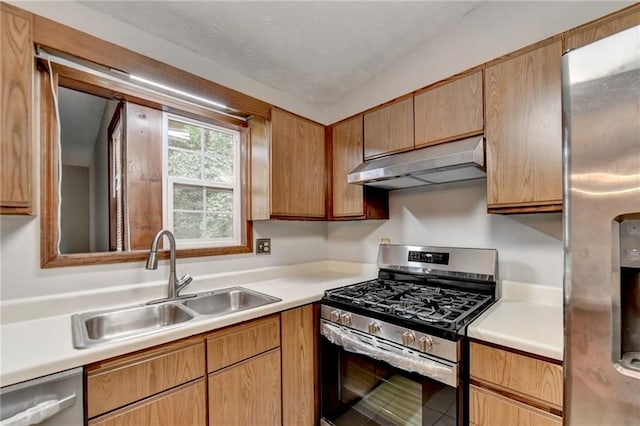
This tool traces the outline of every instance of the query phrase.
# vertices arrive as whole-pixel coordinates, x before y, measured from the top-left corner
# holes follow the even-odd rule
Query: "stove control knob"
[[[374,322],[372,322],[368,324],[368,330],[369,334],[376,334],[380,332],[381,330],[381,328],[379,324]]]
[[[428,352],[432,349],[433,345],[433,340],[428,336],[423,336],[418,340],[418,344],[420,351],[424,352]]]
[[[341,324],[346,326],[351,324],[351,315],[348,313],[342,313],[340,316],[340,322]]]
[[[405,331],[402,335],[402,341],[403,345],[408,346],[409,346],[415,343],[415,335],[413,332],[409,331]]]
[[[330,314],[330,320],[334,322],[339,323],[340,321],[340,311],[336,310],[332,310]]]

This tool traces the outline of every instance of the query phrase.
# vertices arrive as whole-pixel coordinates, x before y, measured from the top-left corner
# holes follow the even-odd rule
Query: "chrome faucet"
[[[178,280],[176,273],[176,244],[174,235],[168,230],[160,230],[155,236],[152,242],[146,265],[146,270],[156,270],[158,264],[157,251],[158,245],[164,235],[169,240],[170,256],[170,268],[168,286],[168,297],[165,299],[156,300],[149,302],[149,304],[193,296],[190,295],[186,296],[180,296],[178,293],[191,283],[192,277],[186,274]]]

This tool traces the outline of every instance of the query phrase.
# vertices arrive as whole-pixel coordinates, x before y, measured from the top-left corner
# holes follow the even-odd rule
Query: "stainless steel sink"
[[[245,310],[280,301],[280,299],[240,287],[233,287],[227,289],[206,293],[199,294],[196,298],[190,299],[182,302],[183,305],[201,315],[214,316],[218,316],[226,314]]]
[[[80,349],[104,343],[139,337],[156,332],[178,327],[188,321],[208,318],[245,310],[280,301],[281,299],[240,287],[234,287],[225,289],[196,294],[185,300],[177,299],[155,305],[138,305],[124,308],[86,312],[72,315],[72,330],[74,347]]]
[[[74,347],[83,348],[97,344],[141,336],[161,330],[177,326],[191,319],[195,316],[183,309],[180,305],[172,303],[165,303],[151,306],[139,306],[115,310],[97,311],[72,315],[72,324]]]

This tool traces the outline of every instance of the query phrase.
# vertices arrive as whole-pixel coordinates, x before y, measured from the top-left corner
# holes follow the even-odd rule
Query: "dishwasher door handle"
[[[59,400],[46,400],[11,417],[4,420],[0,421],[0,426],[26,426],[38,424],[56,414],[60,411],[74,404],[76,400],[76,393]]]

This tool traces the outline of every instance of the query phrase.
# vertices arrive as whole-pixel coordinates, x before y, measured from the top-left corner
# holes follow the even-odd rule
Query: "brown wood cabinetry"
[[[207,336],[207,363],[209,394],[209,425],[280,425],[282,420],[281,362],[280,351],[280,315],[272,315],[214,332]]]
[[[534,49],[500,61],[487,67],[485,71],[485,131],[487,142],[487,200],[489,212],[516,212],[559,211],[562,207],[562,163],[561,102],[561,54],[562,44],[559,38]]]
[[[318,390],[318,382],[317,357],[318,353],[317,314],[317,306],[308,305],[280,313],[281,314],[283,379],[282,384],[283,425],[287,426],[308,425],[315,425],[319,416],[318,403],[319,399]]]
[[[563,372],[560,364],[508,350],[473,342],[470,345],[470,375],[471,379],[470,406],[470,424],[483,425],[508,424],[516,426],[525,425],[562,425],[563,383]]]
[[[415,147],[418,148],[483,133],[483,90],[482,71],[478,70],[470,74],[450,81],[446,81],[416,95],[414,100],[415,116]]]
[[[370,187],[366,187],[347,183],[347,177],[348,173],[363,162],[363,115],[358,116],[335,125],[331,129],[329,133],[332,157],[331,194],[330,199],[331,219],[388,219],[388,191]]]
[[[86,389],[87,417],[96,419],[96,424],[103,424],[103,419],[97,416],[145,399],[204,376],[205,372],[204,343],[202,339],[192,338],[109,360],[92,364],[86,368],[87,384]],[[126,410],[115,416],[109,416],[106,424],[119,424],[116,418],[124,419],[157,412],[155,407],[164,403],[156,402],[150,405],[145,402],[138,407],[145,407],[139,414],[132,414],[138,409]],[[183,397],[174,395],[167,400],[172,401]],[[204,405],[205,394],[200,397]],[[168,414],[163,407],[160,412]],[[193,393],[191,388],[187,393]]]
[[[268,352],[258,355],[238,364],[209,375],[209,426],[254,425],[282,425],[281,406],[281,374],[280,349],[276,348]]]
[[[287,112],[274,108],[271,115],[271,217],[322,219],[326,218],[326,180],[325,137],[324,126]]]
[[[253,356],[267,351],[280,346],[280,330],[279,317],[275,315],[227,328],[223,330],[215,332],[207,338],[207,371],[212,372],[249,358]]]
[[[377,157],[393,153],[410,150],[414,148],[414,126],[413,95],[364,114],[364,158],[368,160]]]
[[[183,425],[196,426],[206,426],[207,415],[206,410],[206,395],[205,380],[202,378],[139,402],[89,421],[88,426],[127,426],[134,425],[157,426]]]
[[[34,214],[33,188],[32,125],[32,108],[33,56],[32,15],[2,2],[0,6],[0,65],[0,214]]]
[[[578,48],[618,32],[640,24],[640,3],[636,4],[596,21],[568,31],[566,36],[565,49],[571,49]]]
[[[549,413],[510,399],[488,390],[471,385],[469,398],[470,400],[470,425],[477,426],[509,425],[513,426],[562,426],[562,421],[561,417]]]

